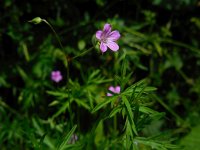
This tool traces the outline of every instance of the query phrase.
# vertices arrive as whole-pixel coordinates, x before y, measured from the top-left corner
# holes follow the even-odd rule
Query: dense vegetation
[[[196,0],[126,0],[97,0],[93,1],[83,0],[66,1],[62,0],[55,1],[51,0],[29,1],[3,0],[0,6],[1,13],[0,24],[0,144],[0,150],[17,149],[85,149],[108,149],[161,150],[172,149],[199,150],[200,136],[200,83],[200,3]],[[101,42],[107,42],[109,36],[101,41],[96,37],[96,32],[103,29],[106,23],[110,24],[113,30],[121,34],[118,40],[114,40],[119,46],[119,50],[113,51],[108,48],[106,52],[102,52]]]

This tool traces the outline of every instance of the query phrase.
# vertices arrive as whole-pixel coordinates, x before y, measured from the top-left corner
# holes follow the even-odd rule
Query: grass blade
[[[57,150],[63,150],[64,148],[67,144],[75,130],[76,130],[77,126],[78,125],[74,125],[73,127],[67,135],[65,136],[64,137],[61,143],[58,147]]]

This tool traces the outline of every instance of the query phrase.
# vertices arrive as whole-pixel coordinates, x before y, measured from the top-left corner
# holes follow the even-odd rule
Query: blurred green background
[[[91,109],[98,103],[93,99],[98,99],[110,84],[113,80],[113,74],[120,74],[120,65],[123,62],[124,54],[127,61],[126,72],[134,72],[127,85],[140,80],[146,78],[149,84],[157,88],[156,95],[151,103],[151,107],[156,110],[161,112],[165,112],[165,116],[159,120],[155,121],[144,129],[144,134],[149,135],[166,131],[170,131],[170,137],[175,138],[175,144],[186,146],[183,149],[199,150],[200,136],[200,26],[200,1],[196,0],[107,0],[59,0],[55,1],[51,0],[31,0],[27,1],[23,0],[5,0],[0,2],[0,114],[0,147],[2,150],[11,149],[55,149],[58,137],[61,137],[66,129],[68,133],[73,126],[66,124],[72,115],[73,122],[78,122],[78,129],[77,133],[89,147],[80,149],[100,149],[103,147],[98,146],[97,138],[94,144],[90,131],[99,115],[91,113]],[[64,100],[69,96],[65,95],[67,78],[66,61],[82,53],[94,45],[94,37],[97,30],[102,29],[105,23],[110,23],[114,30],[118,30],[121,34],[121,38],[118,43],[120,47],[119,53],[106,52],[103,56],[97,48],[83,56],[70,62],[70,85],[76,100],[72,102],[71,114],[65,111],[69,104]],[[58,42],[51,29],[44,23],[36,25],[29,23],[28,21],[38,16],[48,21],[53,27],[59,36],[64,48],[64,53],[61,49]],[[52,70],[59,70],[63,73],[64,80],[57,84],[50,81],[50,74]],[[144,147],[142,146],[138,149],[155,149],[152,147]],[[44,139],[44,146],[41,145]],[[107,142],[103,145],[110,145]],[[111,148],[110,149],[118,149],[115,147]]]

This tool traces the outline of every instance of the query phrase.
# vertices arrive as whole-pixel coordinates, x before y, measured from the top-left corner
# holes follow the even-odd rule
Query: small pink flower
[[[110,86],[109,88],[109,92],[110,91],[114,93],[119,94],[120,92],[120,86],[115,86],[117,87]],[[107,96],[113,96],[113,94],[109,93],[107,93]]]
[[[51,80],[57,83],[61,81],[63,78],[60,71],[52,71],[51,74]]]
[[[119,48],[118,44],[115,42],[120,38],[120,34],[119,31],[115,30],[111,32],[111,28],[112,29],[110,24],[106,23],[104,26],[103,30],[98,30],[96,33],[96,37],[100,42],[100,49],[102,52],[103,53],[107,51],[107,47],[108,47],[113,51],[117,51]]]

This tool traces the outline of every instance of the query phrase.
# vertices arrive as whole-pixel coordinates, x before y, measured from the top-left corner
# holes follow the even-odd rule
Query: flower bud
[[[43,20],[39,17],[37,17],[29,21],[28,22],[32,23],[37,24],[41,23]]]

